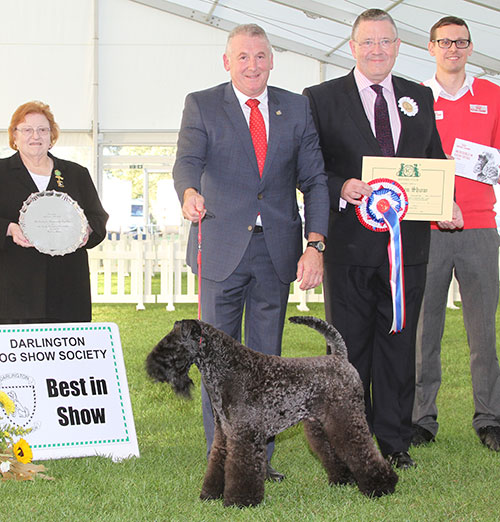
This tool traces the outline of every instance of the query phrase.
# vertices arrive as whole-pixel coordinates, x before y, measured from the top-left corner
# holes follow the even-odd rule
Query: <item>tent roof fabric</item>
[[[363,10],[374,7],[388,11],[395,20],[402,43],[398,60],[394,69],[395,73],[417,81],[427,78],[434,72],[434,62],[427,51],[429,29],[440,18],[451,14],[465,19],[469,25],[474,44],[474,52],[469,61],[468,72],[500,84],[500,61],[497,57],[497,43],[500,38],[500,4],[499,0],[485,1],[463,0],[432,0],[362,1],[337,0],[333,2],[310,0],[223,0],[130,0],[135,2],[187,18],[200,23],[229,31],[236,25],[251,22],[259,24],[266,30],[275,49],[288,50],[314,58],[323,63],[333,65],[337,68],[349,70],[354,64],[348,44],[352,23]]]
[[[227,34],[237,24],[255,22],[267,31],[274,49],[275,59],[270,84],[300,93],[305,87],[346,74],[354,65],[348,42],[354,20],[366,8],[374,7],[387,9],[395,20],[402,42],[394,69],[396,74],[421,83],[435,73],[435,64],[427,49],[429,28],[441,17],[452,14],[464,18],[470,26],[474,48],[467,67],[468,72],[500,84],[500,59],[496,50],[500,39],[500,0],[334,0],[71,0],[52,0],[43,4],[36,0],[16,0],[16,2],[2,2],[0,8],[0,58],[7,80],[3,83],[0,110],[0,147],[8,145],[6,130],[12,113],[22,103],[35,98],[49,103],[62,130],[60,144],[93,143],[94,149],[99,144],[118,143],[172,143],[180,125],[185,95],[227,81],[229,77],[222,64]]]

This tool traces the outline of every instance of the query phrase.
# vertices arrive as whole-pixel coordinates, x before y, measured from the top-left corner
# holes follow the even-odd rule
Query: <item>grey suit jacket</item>
[[[216,217],[205,219],[202,224],[202,276],[215,281],[225,280],[237,267],[249,243],[258,213],[262,215],[265,240],[275,269],[281,281],[288,283],[296,279],[297,262],[302,252],[301,224],[296,197],[296,187],[304,194],[306,238],[310,231],[326,235],[328,226],[329,198],[322,154],[307,98],[275,87],[268,87],[269,119],[269,136],[266,160],[261,179],[258,168],[249,128],[231,84],[226,83],[207,90],[189,94],[186,99],[178,142],[178,150],[173,172],[175,187],[182,204],[183,192],[191,186],[204,196],[206,209]],[[191,226],[186,262],[197,273],[197,226]]]

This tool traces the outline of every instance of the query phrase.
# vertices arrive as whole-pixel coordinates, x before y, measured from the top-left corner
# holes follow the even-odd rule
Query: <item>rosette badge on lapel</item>
[[[402,186],[393,180],[380,178],[372,180],[368,183],[374,187],[371,196],[363,198],[361,205],[356,207],[356,213],[362,225],[375,232],[384,232],[389,231],[390,235],[388,246],[388,253],[390,268],[390,282],[393,305],[393,320],[390,333],[396,333],[401,332],[405,325],[405,305],[403,255],[400,228],[400,222],[406,214],[408,209],[408,197]]]
[[[419,109],[417,103],[411,98],[406,96],[402,97],[398,100],[398,105],[400,109],[406,116],[413,117],[418,113]]]

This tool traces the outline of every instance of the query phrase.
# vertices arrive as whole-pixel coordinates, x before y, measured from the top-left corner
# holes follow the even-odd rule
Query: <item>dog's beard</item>
[[[175,357],[175,351],[169,349],[162,345],[163,341],[158,344],[148,356],[146,360],[146,370],[149,376],[157,381],[169,383],[172,387],[175,393],[187,398],[191,398],[191,389],[194,385],[188,374],[191,363],[183,359],[179,359]]]

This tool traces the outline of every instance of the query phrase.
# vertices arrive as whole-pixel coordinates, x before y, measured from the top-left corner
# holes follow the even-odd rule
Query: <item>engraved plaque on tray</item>
[[[38,251],[54,256],[63,255],[74,252],[81,244],[87,232],[88,223],[84,213],[78,203],[65,193],[53,190],[32,193],[24,203],[20,212],[19,224],[25,236]]]

